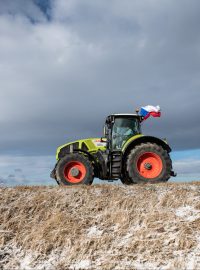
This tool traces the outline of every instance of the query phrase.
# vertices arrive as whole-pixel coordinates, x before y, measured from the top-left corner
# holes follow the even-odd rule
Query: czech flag
[[[161,115],[160,106],[156,106],[148,105],[146,106],[141,108],[140,113],[141,116],[144,117],[144,121],[145,120],[151,116],[156,117],[160,117]]]

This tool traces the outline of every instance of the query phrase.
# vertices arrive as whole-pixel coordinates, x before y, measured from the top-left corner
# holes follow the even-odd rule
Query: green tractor
[[[95,177],[104,180],[112,181],[120,179],[123,184],[129,185],[139,183],[151,183],[166,182],[172,176],[176,176],[172,169],[172,162],[169,155],[171,149],[167,142],[156,137],[143,135],[141,131],[141,123],[144,118],[137,113],[135,114],[115,114],[109,115],[106,119],[104,129],[104,136],[101,138],[89,138],[68,143],[58,147],[56,155],[57,162],[54,169],[51,173],[51,177],[55,179],[59,185],[77,185],[82,184],[91,185]]]

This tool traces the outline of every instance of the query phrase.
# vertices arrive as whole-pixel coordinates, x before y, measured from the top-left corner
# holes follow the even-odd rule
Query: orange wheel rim
[[[148,179],[152,179],[158,177],[162,171],[163,167],[163,163],[159,155],[155,153],[151,152],[147,152],[140,155],[137,161],[137,167],[139,174],[143,177]]]
[[[77,161],[72,161],[68,163],[67,163],[64,168],[64,176],[67,181],[73,183],[78,183],[82,181],[86,175],[86,169],[85,165],[81,162]]]

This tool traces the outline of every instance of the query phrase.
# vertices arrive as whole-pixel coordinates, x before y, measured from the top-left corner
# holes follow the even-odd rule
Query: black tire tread
[[[60,159],[56,168],[56,177],[59,184],[60,185],[81,185],[79,184],[91,185],[93,181],[94,175],[94,171],[93,167],[91,163],[87,157],[80,153],[71,153],[66,155],[61,159]],[[74,161],[75,160],[82,162],[85,166],[87,170],[85,178],[79,183],[74,184],[70,182],[67,182],[62,172],[64,167],[67,162]]]
[[[172,162],[169,155],[167,151],[162,148],[161,146],[154,143],[141,143],[131,150],[128,156],[126,164],[126,167],[129,178],[131,179],[133,183],[151,183],[166,182],[170,178],[172,166]],[[161,158],[164,164],[164,168],[160,176],[156,178],[151,180],[149,178],[148,180],[139,175],[136,170],[133,169],[133,165],[134,159],[137,155],[139,153],[143,151],[152,152],[156,152]]]

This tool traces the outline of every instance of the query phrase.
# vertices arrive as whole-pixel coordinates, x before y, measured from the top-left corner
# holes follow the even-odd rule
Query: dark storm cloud
[[[52,0],[33,0],[33,1],[40,9],[49,20],[50,20],[51,16],[51,4]]]
[[[199,136],[200,132],[199,108],[200,92],[200,18],[199,14],[200,2],[195,0],[189,1],[156,0],[134,1],[127,0],[99,1],[65,0],[49,1],[50,5],[39,5],[40,1],[21,1],[0,1],[0,104],[1,108],[0,121],[1,133],[0,148],[3,153],[49,154],[54,152],[56,146],[66,141],[84,137],[101,136],[103,123],[107,114],[117,112],[133,112],[135,108],[146,104],[160,105],[162,110],[162,118],[149,120],[143,124],[145,133],[166,137],[175,149],[200,148]],[[46,14],[50,14],[50,20],[47,20]],[[31,13],[32,20],[27,19]]]
[[[0,14],[2,15],[6,14],[14,17],[21,16],[21,15],[26,17],[26,18],[30,20],[30,22],[34,23],[43,21],[47,19],[49,20],[50,19],[51,7],[51,0],[28,0],[30,1],[24,0],[16,0],[18,1],[9,0],[3,1],[5,0],[0,0]]]

